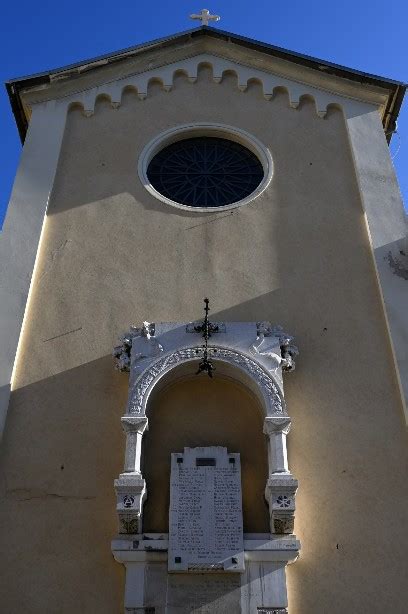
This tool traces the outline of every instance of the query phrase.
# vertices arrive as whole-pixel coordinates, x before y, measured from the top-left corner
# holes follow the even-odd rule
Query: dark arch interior
[[[146,480],[148,496],[144,506],[143,521],[143,532],[168,532],[169,489],[170,479],[170,453],[182,452],[185,447],[209,446],[214,445],[227,447],[229,452],[240,452],[241,458],[244,532],[269,533],[269,516],[264,494],[268,471],[266,439],[262,432],[263,422],[263,413],[258,400],[245,386],[233,380],[221,377],[211,379],[206,376],[197,377],[193,375],[171,383],[150,397],[147,412],[150,426],[143,439],[143,474]]]

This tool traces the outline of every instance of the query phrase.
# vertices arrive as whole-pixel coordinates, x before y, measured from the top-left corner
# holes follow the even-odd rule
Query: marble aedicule
[[[236,581],[236,591],[227,594],[234,600],[234,611],[259,611],[286,614],[287,599],[286,592],[285,566],[297,558],[300,545],[293,534],[297,481],[289,471],[286,444],[291,422],[284,400],[283,373],[294,369],[298,352],[290,335],[268,322],[214,322],[207,351],[215,367],[215,375],[235,379],[252,391],[258,399],[264,412],[263,430],[268,442],[268,477],[264,494],[270,510],[270,534],[255,536],[249,540],[243,535],[241,488],[238,476],[239,450],[228,453],[225,448],[203,448],[198,458],[202,464],[191,467],[183,463],[196,449],[175,452],[172,456],[170,523],[170,535],[143,534],[143,502],[147,494],[141,467],[143,433],[148,429],[147,408],[151,392],[180,374],[195,376],[199,362],[204,357],[200,323],[156,323],[144,322],[142,327],[132,327],[114,350],[117,369],[129,373],[129,391],[127,407],[122,422],[126,437],[125,469],[115,482],[120,535],[111,543],[115,558],[126,566],[126,582],[125,601],[127,608],[143,608],[147,602],[146,576],[150,564],[165,565],[166,573],[171,572],[166,584],[177,592],[180,588],[179,579],[197,584],[196,589],[202,589],[203,578],[219,578],[219,572],[228,584],[230,578],[241,578],[241,587]],[[217,468],[218,453],[218,449],[224,459]],[[225,610],[226,602],[220,600],[220,612]],[[264,587],[259,594],[258,585]]]
[[[291,422],[286,410],[283,389],[283,371],[294,371],[298,351],[293,342],[293,337],[283,331],[282,327],[263,322],[213,322],[209,353],[213,361],[233,368],[238,379],[242,377],[251,382],[252,388],[261,398],[265,413],[264,432],[268,439],[269,475],[264,494],[270,509],[271,534],[287,534],[293,532],[297,482],[290,473],[287,460],[286,439]],[[192,363],[192,373],[194,373],[203,353],[199,323],[152,323],[145,321],[141,327],[131,327],[130,331],[122,337],[120,345],[113,352],[118,370],[130,373],[128,404],[122,421],[126,436],[126,456],[124,472],[115,483],[121,532],[133,533],[142,531],[142,505],[146,494],[144,481],[140,471],[140,461],[143,431],[147,428],[146,408],[151,391],[165,375],[185,363]],[[122,495],[132,496],[134,501],[130,509],[123,504]]]

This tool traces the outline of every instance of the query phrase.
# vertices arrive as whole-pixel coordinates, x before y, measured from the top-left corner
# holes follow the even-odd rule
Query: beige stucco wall
[[[93,117],[85,118],[78,109],[70,113],[21,345],[2,451],[1,487],[4,498],[0,526],[3,563],[1,602],[8,613],[120,612],[123,589],[123,571],[110,555],[110,540],[116,530],[113,480],[122,469],[123,441],[119,419],[125,408],[127,377],[113,371],[110,352],[118,336],[133,322],[194,320],[202,315],[202,297],[210,296],[214,319],[255,321],[269,319],[295,334],[301,353],[297,370],[285,378],[286,397],[294,425],[289,438],[290,467],[300,483],[295,529],[302,542],[302,557],[288,570],[290,614],[405,611],[407,591],[404,579],[407,447],[400,400],[342,114],[333,109],[324,120],[317,117],[312,103],[304,102],[297,111],[289,107],[285,93],[265,101],[256,83],[241,93],[231,75],[217,86],[203,69],[195,85],[178,76],[170,94],[153,85],[145,102],[129,91],[118,110],[101,99]],[[144,145],[160,131],[191,121],[212,121],[235,125],[253,134],[271,149],[276,171],[269,188],[252,204],[232,211],[203,214],[178,210],[156,201],[141,185],[137,173],[137,159]]]

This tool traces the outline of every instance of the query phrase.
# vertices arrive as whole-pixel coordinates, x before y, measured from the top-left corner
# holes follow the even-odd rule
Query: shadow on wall
[[[305,301],[305,291],[296,285],[212,314],[213,320],[258,320],[260,316],[285,325],[294,334],[301,350],[296,371],[284,377],[288,410],[293,419],[293,429],[289,436],[289,465],[300,483],[295,528],[303,543],[302,557],[290,571],[294,611],[302,612],[300,604],[308,603],[304,611],[312,612],[312,584],[325,578],[339,593],[333,574],[339,569],[349,585],[355,584],[355,571],[350,562],[368,547],[374,560],[377,548],[384,548],[381,536],[388,513],[388,498],[371,499],[370,524],[365,515],[355,514],[365,503],[361,488],[374,493],[374,482],[396,498],[405,486],[397,478],[401,473],[403,434],[400,421],[391,419],[395,390],[392,385],[392,370],[378,350],[378,323],[374,307],[371,319],[357,317],[358,297],[344,295],[344,286],[331,288],[331,293],[313,294],[317,303]],[[3,602],[10,612],[16,612],[16,605],[28,611],[33,601],[45,610],[55,588],[55,599],[65,598],[60,611],[116,611],[123,594],[123,568],[112,560],[109,542],[117,530],[113,481],[123,469],[124,439],[119,420],[126,406],[128,376],[114,371],[111,356],[107,356],[13,391],[2,451],[2,484],[4,499],[1,538],[8,598]],[[162,431],[152,414],[152,437],[168,446],[178,445],[171,427]],[[349,357],[356,335],[364,341],[365,361],[354,361],[351,370]],[[195,444],[196,423],[194,417],[185,424],[185,435]],[[213,425],[206,423],[200,433],[213,433]],[[343,311],[343,318],[337,317],[334,307],[335,301]],[[403,507],[400,518],[395,510],[396,528],[403,522]],[[157,413],[157,418],[171,406],[164,403]],[[359,530],[350,537],[350,528],[357,524]],[[367,373],[377,375],[367,385]],[[100,587],[95,592],[89,591],[89,584]],[[236,422],[232,427],[242,431],[243,425]],[[333,572],[333,555],[338,558]],[[396,477],[389,482],[389,471]],[[169,414],[165,423],[172,424]]]
[[[19,362],[35,383],[17,388],[12,394],[2,451],[2,489],[6,495],[1,530],[8,601],[1,601],[7,612],[28,611],[35,600],[41,613],[57,598],[61,612],[116,612],[122,597],[123,570],[111,557],[110,540],[117,531],[113,482],[123,468],[124,440],[119,421],[126,404],[128,377],[114,372],[110,355],[112,341],[132,324],[144,321],[188,321],[202,318],[202,297],[210,297],[212,320],[272,321],[293,334],[301,352],[295,373],[285,376],[285,394],[293,425],[289,438],[289,466],[300,482],[295,527],[303,546],[301,560],[292,567],[292,614],[331,611],[332,603],[342,603],[343,610],[367,610],[366,594],[360,589],[387,572],[393,581],[384,581],[375,602],[391,608],[406,587],[397,585],[404,553],[399,526],[404,526],[403,505],[393,508],[394,527],[389,522],[389,501],[399,501],[406,486],[401,467],[406,458],[405,431],[401,428],[403,419],[367,236],[341,113],[334,110],[323,121],[306,100],[299,110],[289,109],[283,93],[271,101],[257,99],[256,88],[244,94],[217,84],[202,93],[198,82],[193,101],[179,95],[184,85],[169,94],[159,92],[143,103],[130,98],[115,112],[103,100],[92,119],[71,112],[46,229],[47,242],[32,297]],[[158,131],[191,120],[190,104],[199,121],[223,121],[227,105],[230,123],[243,127],[271,146],[276,175],[263,195],[250,205],[230,212],[199,214],[165,207],[146,193],[136,174],[138,150]],[[271,120],[256,128],[247,106],[253,96]],[[68,321],[67,330],[81,326],[81,344],[71,335],[57,337]],[[145,105],[145,122],[137,121],[130,105]],[[115,123],[117,140],[106,127],[107,112]],[[62,371],[49,378],[43,374],[52,364]],[[163,96],[172,96],[179,104],[167,105],[163,114]],[[106,357],[87,363],[96,352]],[[361,552],[370,564],[361,565]],[[406,283],[393,271],[397,283]]]
[[[114,372],[111,355],[16,390],[12,392],[5,434],[1,450],[2,520],[0,524],[0,547],[3,554],[3,582],[7,589],[1,598],[2,610],[13,614],[19,611],[34,612],[116,612],[121,610],[124,577],[123,568],[114,561],[110,549],[110,541],[117,531],[113,482],[123,467],[124,440],[120,420],[126,403],[127,383]]]

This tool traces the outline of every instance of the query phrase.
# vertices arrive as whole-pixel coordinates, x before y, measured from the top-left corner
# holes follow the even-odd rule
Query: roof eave
[[[176,40],[180,41],[205,35],[241,44],[245,47],[273,55],[292,62],[296,62],[309,68],[361,83],[383,88],[389,91],[388,101],[383,123],[388,142],[395,128],[396,122],[407,86],[404,83],[348,68],[312,57],[287,50],[273,45],[207,26],[201,26],[119,51],[115,53],[107,54],[85,61],[45,72],[6,81],[6,87],[22,143],[24,141],[28,125],[28,121],[23,106],[20,95],[20,90],[50,83],[52,75],[71,71],[86,66],[86,70],[93,70],[101,67],[101,62],[112,63],[153,48],[168,46]]]

